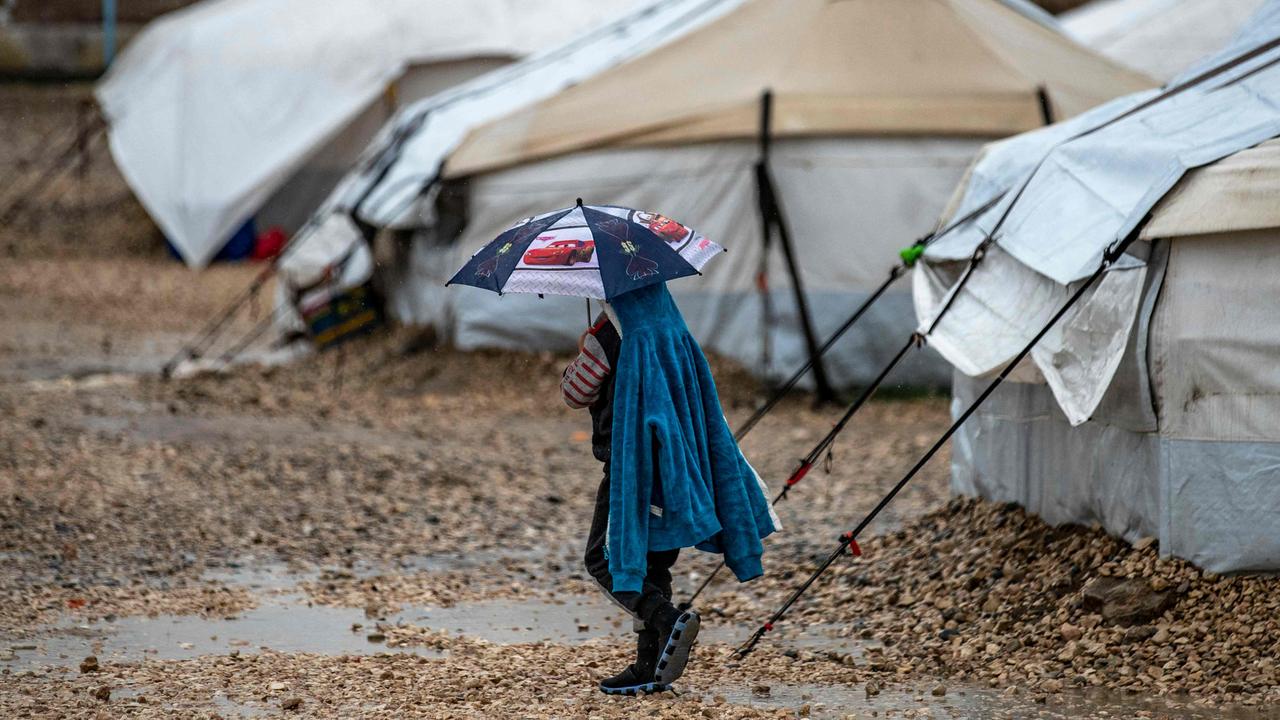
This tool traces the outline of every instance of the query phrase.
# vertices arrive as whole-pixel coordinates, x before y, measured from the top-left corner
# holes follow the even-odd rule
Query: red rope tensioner
[[[853,535],[852,530],[841,535],[842,540],[846,541],[853,556],[858,557],[862,555],[861,549]]]
[[[793,486],[797,484],[805,477],[814,464],[810,462],[803,462],[785,483],[787,487]]]

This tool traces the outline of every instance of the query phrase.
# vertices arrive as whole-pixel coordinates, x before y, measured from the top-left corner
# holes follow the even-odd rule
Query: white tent
[[[403,275],[391,287],[392,307],[401,319],[442,326],[459,346],[570,347],[583,319],[582,301],[491,296],[464,288],[445,291],[442,282],[474,251],[517,218],[571,203],[576,198],[657,210],[693,225],[729,248],[729,254],[709,267],[706,276],[672,285],[693,330],[707,346],[765,373],[789,370],[805,358],[791,292],[777,256],[771,257],[775,319],[770,328],[771,368],[761,364],[762,300],[754,282],[763,257],[753,173],[760,97],[769,88],[775,97],[773,166],[820,336],[826,336],[887,275],[900,249],[927,231],[974,152],[987,140],[1041,125],[1046,111],[1061,118],[1152,82],[1092,54],[1059,34],[1045,18],[996,0],[861,0],[753,0],[684,37],[475,130],[449,158],[443,174],[467,192],[469,224],[459,240],[422,238],[412,247]],[[867,381],[890,349],[880,341],[910,323],[909,295],[903,291],[886,295],[831,359],[831,374],[837,383]],[[357,216],[379,225],[402,225],[423,184],[396,187],[396,178],[432,178],[439,167],[403,158],[390,164],[383,182],[364,186]],[[911,373],[916,382],[945,382],[948,374],[922,357]]]
[[[1171,78],[1201,58],[1224,47],[1248,17],[1262,5],[1263,0],[1095,0],[1059,16],[1063,28],[1087,46],[1119,62],[1163,81]]]
[[[638,0],[429,0],[331,0],[320,5],[309,0],[208,0],[153,21],[128,47],[96,90],[98,99],[110,126],[110,145],[118,166],[147,210],[189,265],[202,268],[244,221],[259,213],[262,224],[299,225],[349,169],[357,154],[401,102],[424,97],[543,48],[623,11]]]
[[[1215,570],[1280,569],[1280,378],[1272,357],[1280,340],[1280,323],[1270,301],[1280,289],[1280,210],[1274,200],[1280,173],[1280,136],[1280,0],[1271,1],[1230,46],[1173,79],[1166,89],[1121,98],[1079,118],[994,144],[973,168],[952,216],[963,219],[996,197],[1003,199],[930,245],[913,279],[919,322],[926,327],[951,297],[953,302],[928,341],[956,366],[955,409],[963,409],[1097,268],[1106,249],[1137,232],[1140,240],[1041,341],[1029,358],[957,434],[953,450],[953,487],[960,492],[1022,503],[1052,522],[1100,522],[1126,538],[1158,537],[1161,550]],[[957,282],[976,247],[990,243],[962,289]]]

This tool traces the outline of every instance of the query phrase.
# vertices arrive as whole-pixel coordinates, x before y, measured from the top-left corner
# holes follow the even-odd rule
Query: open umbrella
[[[660,214],[613,206],[583,205],[580,198],[575,206],[523,219],[476,252],[447,284],[466,284],[503,294],[509,292],[564,295],[609,300],[630,290],[699,273],[703,265],[725,249],[685,226]]]

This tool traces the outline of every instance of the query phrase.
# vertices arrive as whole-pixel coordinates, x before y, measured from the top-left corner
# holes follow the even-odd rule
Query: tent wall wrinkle
[[[1055,282],[1023,266],[997,246],[990,248],[969,282],[929,337],[929,343],[960,371],[972,377],[985,377],[1001,369],[1023,346],[1038,327],[1043,326],[1075,289]],[[1040,380],[1048,383],[1071,423],[1077,426],[1092,417],[1117,368],[1136,316],[1146,272],[1144,263],[1126,256],[1041,341],[1031,353]],[[939,276],[928,264],[916,270],[913,288],[920,332],[925,332],[944,303],[954,280]]]

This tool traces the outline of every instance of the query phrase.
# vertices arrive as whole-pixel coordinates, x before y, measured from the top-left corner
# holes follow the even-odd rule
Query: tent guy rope
[[[855,556],[861,556],[862,552],[856,540],[861,533],[934,456],[961,426],[1003,382],[1013,370],[1060,320],[1111,267],[1138,236],[1145,221],[1137,226],[1125,239],[1115,244],[1106,254],[1096,270],[1080,286],[1050,319],[924,454],[862,520],[854,529],[841,534],[835,548],[785,601],[734,653],[734,657],[743,658],[750,654],[765,633],[770,632],[795,603],[825,572],[837,559],[849,551]]]

